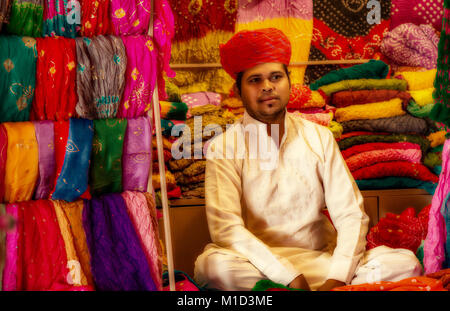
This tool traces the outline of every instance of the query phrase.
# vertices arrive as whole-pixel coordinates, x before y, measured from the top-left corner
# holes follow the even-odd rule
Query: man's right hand
[[[288,285],[288,287],[292,288],[305,290],[309,291],[311,290],[303,274],[302,274],[298,276],[292,281]]]

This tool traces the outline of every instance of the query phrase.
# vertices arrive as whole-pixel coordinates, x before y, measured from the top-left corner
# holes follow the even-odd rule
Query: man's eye
[[[252,80],[251,78],[249,82],[252,83],[256,83],[260,81],[260,79],[258,78],[252,78]]]
[[[276,81],[282,78],[284,76],[280,75],[276,75],[272,76],[271,80],[274,81]]]

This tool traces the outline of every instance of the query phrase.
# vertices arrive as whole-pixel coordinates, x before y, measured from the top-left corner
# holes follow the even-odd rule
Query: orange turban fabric
[[[252,31],[244,30],[237,33],[226,43],[220,45],[220,49],[221,63],[224,70],[232,77],[236,79],[238,73],[262,63],[276,62],[289,65],[291,54],[291,45],[289,40],[283,32],[274,28],[265,28]]]

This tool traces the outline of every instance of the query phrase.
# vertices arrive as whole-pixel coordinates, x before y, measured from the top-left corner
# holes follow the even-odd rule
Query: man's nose
[[[263,91],[268,92],[273,90],[273,85],[269,79],[264,79],[263,84]]]

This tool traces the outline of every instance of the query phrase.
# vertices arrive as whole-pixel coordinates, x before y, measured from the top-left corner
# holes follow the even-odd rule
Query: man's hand
[[[317,291],[329,291],[337,287],[343,286],[347,285],[343,282],[332,279],[328,279],[323,285],[318,288],[317,287]]]
[[[309,291],[311,290],[303,274],[302,274],[298,276],[290,283],[289,282],[288,287],[297,289],[301,289]]]

